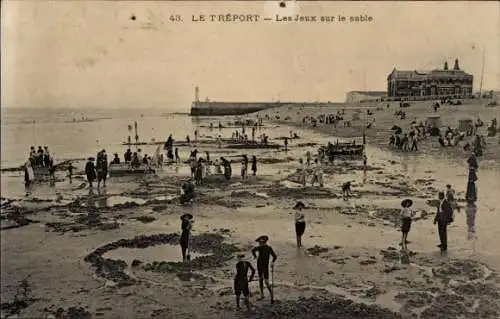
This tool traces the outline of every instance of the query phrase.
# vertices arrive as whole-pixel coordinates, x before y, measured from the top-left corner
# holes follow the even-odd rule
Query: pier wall
[[[213,116],[236,115],[243,115],[275,107],[294,106],[327,106],[338,105],[341,103],[319,102],[193,102],[191,108],[190,116]]]

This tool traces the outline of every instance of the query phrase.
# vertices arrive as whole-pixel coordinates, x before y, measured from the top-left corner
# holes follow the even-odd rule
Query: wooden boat
[[[322,146],[320,149],[324,151],[327,158],[332,158],[335,160],[339,159],[340,160],[345,160],[354,161],[363,160],[365,153],[365,144],[358,144],[350,142],[344,143],[346,142],[340,143],[338,142],[334,144],[330,144],[326,146]]]
[[[110,164],[108,168],[109,176],[120,176],[133,175],[148,174],[152,174],[156,172],[154,168],[149,165],[141,165],[140,167],[136,168],[132,168],[130,164],[131,163],[121,163],[119,164]]]

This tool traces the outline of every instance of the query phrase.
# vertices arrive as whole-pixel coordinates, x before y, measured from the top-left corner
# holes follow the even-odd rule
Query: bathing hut
[[[428,126],[433,127],[435,127],[440,128],[442,125],[441,119],[439,115],[429,115],[431,116],[427,116],[427,120],[426,121]]]
[[[474,127],[473,120],[469,119],[460,119],[459,121],[458,130],[461,132],[467,132],[471,131]]]

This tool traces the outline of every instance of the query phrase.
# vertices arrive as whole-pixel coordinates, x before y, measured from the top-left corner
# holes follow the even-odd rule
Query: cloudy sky
[[[272,16],[280,9],[276,2],[221,2],[43,1],[25,1],[2,1],[2,84],[2,107],[75,107],[188,109],[193,98],[194,86],[199,84],[202,98],[231,101],[261,101],[274,99],[299,101],[312,100],[343,101],[348,90],[386,90],[386,75],[395,67],[399,69],[424,69],[441,68],[446,59],[451,66],[455,57],[460,60],[461,67],[475,76],[475,89],[479,88],[483,49],[485,53],[484,89],[500,89],[500,8],[498,2],[365,2],[302,2],[294,7],[289,5],[282,14],[297,12],[303,15],[348,16],[369,14],[375,20],[370,23],[284,23],[263,21],[256,23],[191,23],[191,15],[236,13]],[[173,22],[168,19],[173,14],[180,14],[184,22]]]

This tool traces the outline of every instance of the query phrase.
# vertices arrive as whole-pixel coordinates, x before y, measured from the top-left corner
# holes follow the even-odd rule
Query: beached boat
[[[320,149],[324,151],[328,159],[338,160],[353,161],[363,160],[365,153],[365,144],[358,144],[354,142],[338,142],[334,144],[330,143],[330,144],[326,146],[322,146]]]
[[[149,174],[153,174],[157,171],[154,168],[148,165],[142,165],[137,168],[132,168],[130,164],[131,163],[122,163],[118,164],[110,164],[108,168],[109,176],[121,176],[132,175]]]

